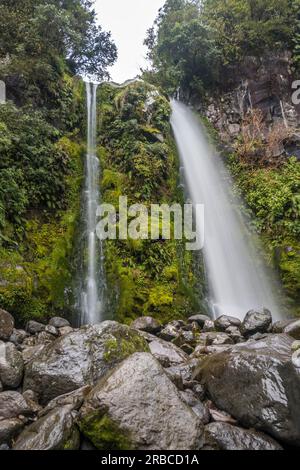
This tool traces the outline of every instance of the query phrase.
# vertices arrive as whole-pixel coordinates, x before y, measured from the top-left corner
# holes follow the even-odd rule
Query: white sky
[[[134,78],[139,73],[141,67],[145,68],[147,64],[146,57],[146,49],[143,43],[146,36],[146,32],[153,24],[158,12],[159,8],[163,6],[166,0],[96,0],[95,5],[98,15],[98,19],[104,30],[111,31],[112,37],[116,44],[118,49],[118,62],[109,70],[112,78],[116,82],[121,83],[128,79]]]

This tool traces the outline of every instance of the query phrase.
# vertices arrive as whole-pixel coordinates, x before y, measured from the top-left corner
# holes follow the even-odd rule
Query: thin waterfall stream
[[[227,314],[243,318],[248,310],[265,307],[271,310],[274,318],[279,319],[283,316],[274,291],[277,287],[276,280],[272,281],[256,242],[248,230],[239,208],[241,202],[231,191],[233,182],[221,159],[211,147],[197,117],[192,110],[180,102],[173,100],[172,105],[173,112],[171,121],[181,160],[188,192],[193,204],[204,204],[205,220],[203,229],[205,241],[203,250],[208,279],[211,310],[215,317],[223,314]]]

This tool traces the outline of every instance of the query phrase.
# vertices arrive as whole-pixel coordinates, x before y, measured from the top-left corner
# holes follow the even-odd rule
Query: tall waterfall
[[[97,157],[96,142],[97,125],[96,100],[97,84],[86,82],[87,108],[87,144],[86,165],[85,172],[86,176],[84,194],[84,248],[83,277],[84,279],[80,294],[81,324],[93,324],[101,321],[102,306],[101,295],[103,279],[102,274],[102,252],[101,245],[96,235],[96,212],[100,197],[99,190],[100,168],[99,161]]]
[[[259,248],[247,229],[239,208],[241,201],[231,193],[232,181],[221,159],[209,145],[204,132],[196,115],[186,106],[176,101],[172,101],[173,112],[171,121],[182,162],[188,192],[193,204],[205,204],[205,217],[204,230],[205,242],[203,251],[210,291],[210,303],[214,316],[227,314],[243,318],[250,309],[265,307],[271,310],[274,318],[280,319],[281,315],[280,309],[272,291],[273,286],[266,272],[262,255],[259,252]]]

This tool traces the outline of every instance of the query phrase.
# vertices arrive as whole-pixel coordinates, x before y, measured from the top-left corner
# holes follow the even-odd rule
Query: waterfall
[[[196,115],[186,106],[174,100],[172,104],[173,113],[171,121],[181,160],[185,170],[186,185],[193,204],[205,204],[205,224],[200,230],[204,230],[205,242],[203,250],[207,273],[210,292],[210,303],[212,312],[215,317],[225,314],[243,318],[248,310],[265,307],[271,310],[275,319],[281,318],[281,312],[272,289],[274,287],[264,264],[263,257],[259,252],[259,248],[248,230],[240,209],[241,202],[232,192],[233,182],[220,157],[211,149],[204,132]]]
[[[96,235],[96,212],[100,197],[99,191],[100,169],[100,165],[97,156],[96,136],[97,132],[97,125],[96,100],[97,84],[86,82],[87,109],[87,149],[85,169],[84,208],[84,247],[83,278],[80,296],[81,324],[93,324],[101,321],[101,316],[103,308],[103,301],[101,298],[103,294],[103,276],[102,247]]]

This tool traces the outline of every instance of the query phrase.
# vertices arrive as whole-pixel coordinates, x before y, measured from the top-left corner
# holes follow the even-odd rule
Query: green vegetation
[[[183,197],[178,187],[178,163],[176,151],[171,137],[169,124],[170,110],[168,100],[161,95],[154,86],[138,82],[118,91],[106,84],[99,89],[99,114],[101,121],[101,149],[100,154],[103,172],[101,187],[103,201],[118,206],[120,195],[128,195],[128,205],[142,202],[148,207],[153,203],[166,203],[183,202]],[[106,269],[111,297],[111,305],[115,306],[117,319],[128,323],[137,316],[149,314],[163,321],[184,317],[197,308],[199,299],[192,294],[195,281],[192,254],[185,251],[184,242],[175,240],[128,240],[107,241],[105,246],[106,258]]]

